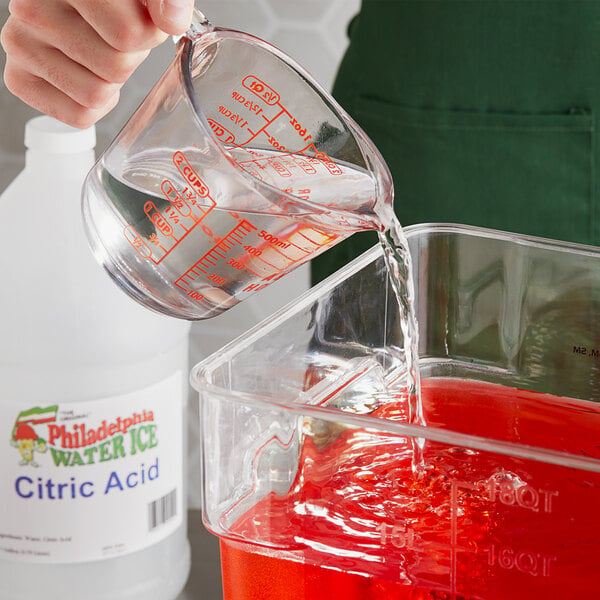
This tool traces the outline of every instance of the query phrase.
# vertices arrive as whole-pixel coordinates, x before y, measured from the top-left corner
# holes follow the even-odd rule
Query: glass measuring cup
[[[600,581],[600,521],[597,514],[600,500],[600,249],[462,226],[424,225],[405,228],[414,266],[422,395],[426,427],[408,424],[406,403],[402,331],[398,324],[398,306],[379,247],[374,248],[194,368],[191,379],[200,399],[204,523],[220,538],[224,600],[322,600],[341,597],[353,600],[423,599],[488,600],[559,598],[566,600],[595,597]],[[424,473],[412,472],[413,440],[423,440]]]
[[[84,224],[96,257],[119,285],[139,302],[161,313],[188,319],[203,319],[219,314],[358,230],[380,228],[376,214],[383,203],[391,206],[392,182],[388,169],[375,147],[339,105],[295,62],[270,44],[244,33],[214,27],[197,11],[194,26],[179,42],[175,60],[90,173],[83,190]]]

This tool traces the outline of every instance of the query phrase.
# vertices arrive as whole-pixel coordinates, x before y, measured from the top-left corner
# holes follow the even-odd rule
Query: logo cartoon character
[[[35,430],[29,424],[21,424],[16,427],[13,438],[13,443],[17,448],[22,458],[20,464],[24,466],[28,464],[35,467],[39,466],[34,459],[34,450],[42,453],[46,451],[46,442],[36,434]]]
[[[36,407],[19,413],[12,431],[10,443],[17,448],[21,457],[20,465],[29,465],[35,467],[39,466],[34,459],[34,452],[45,453],[47,448],[45,440],[39,436],[34,427],[51,422],[55,422],[58,407],[57,405],[45,408]]]

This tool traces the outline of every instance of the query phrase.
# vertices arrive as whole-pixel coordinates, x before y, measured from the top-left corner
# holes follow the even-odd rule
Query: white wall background
[[[197,5],[215,25],[246,31],[273,43],[301,63],[326,89],[330,89],[340,60],[347,44],[346,31],[349,21],[359,9],[360,0],[197,0]],[[283,305],[291,301],[308,288],[308,266],[300,268],[235,308],[216,318],[194,324],[192,330],[190,356],[190,366],[211,354]],[[154,51],[123,88],[119,105],[97,125],[97,153],[101,152],[115,135],[133,112],[172,59],[174,46],[168,41]],[[23,136],[25,121],[38,114],[8,93],[2,81],[0,85],[0,193],[24,166]],[[189,433],[190,445],[190,506],[199,508],[198,452],[198,430],[195,415],[195,395],[190,391],[191,404]],[[8,0],[0,0],[0,21],[3,25],[8,15]],[[5,54],[0,51],[0,69],[4,66]]]

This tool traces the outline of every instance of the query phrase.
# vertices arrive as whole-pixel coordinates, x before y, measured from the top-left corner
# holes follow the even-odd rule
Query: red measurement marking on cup
[[[316,169],[309,162],[298,155],[292,155],[292,158],[294,161],[305,173],[313,175],[317,173]]]
[[[181,193],[177,190],[174,184],[169,179],[164,179],[161,185],[161,189],[166,198],[173,206],[182,217],[193,217],[190,206],[183,197]]]
[[[244,97],[237,92],[233,92],[232,97],[239,102],[253,114],[260,117],[265,122],[258,128],[254,125],[250,127],[247,120],[240,121],[233,112],[225,107],[219,107],[220,112],[236,123],[240,127],[247,130],[251,137],[240,145],[245,147],[260,134],[264,135],[274,150],[281,152],[288,152],[287,148],[282,144],[276,135],[272,135],[267,128],[275,122],[283,120],[287,126],[293,128],[306,143],[313,137],[307,132],[307,128],[300,123],[282,104],[280,94],[263,80],[253,74],[249,74],[242,79],[241,83],[243,87],[251,92],[261,101],[268,105],[262,109],[251,100]],[[268,107],[278,108],[279,112],[267,117]],[[282,123],[278,123],[279,128]]]
[[[323,151],[318,151],[312,143],[297,152],[282,151],[275,155],[262,155],[254,150],[245,150],[254,157],[244,160],[236,160],[237,164],[257,178],[262,179],[259,171],[270,167],[274,173],[283,178],[287,178],[293,176],[292,170],[300,171],[308,175],[316,175],[324,169],[331,175],[342,175],[343,171],[340,166]],[[254,134],[252,140],[263,129]]]
[[[233,133],[213,119],[209,118],[207,120],[211,129],[219,141],[226,144],[235,144],[235,137]]]
[[[208,197],[209,195],[209,188],[188,161],[183,152],[177,150],[173,155],[173,162],[182,176],[192,187],[195,193],[201,198]]]
[[[273,235],[265,231],[257,232],[260,242],[255,249],[255,253],[248,253],[244,262],[246,269],[264,280],[271,280],[275,276],[284,274],[294,265],[303,263],[319,249],[325,247],[333,241],[337,236],[324,233],[309,227],[300,222],[297,227],[282,238]]]
[[[290,177],[293,175],[286,166],[282,162],[282,161],[271,159],[268,162],[275,171],[282,177]]]
[[[223,238],[218,242],[198,261],[189,269],[175,281],[175,285],[187,292],[193,292],[191,285],[199,278],[209,278],[214,272],[219,262],[226,258],[227,253],[234,248],[242,244],[247,235],[256,230],[256,227],[246,220],[242,220]]]
[[[199,222],[216,206],[216,202],[208,195],[199,202],[196,195],[188,185],[180,192],[170,180],[166,179],[161,183],[161,189],[166,199],[170,202],[171,206],[166,208],[164,212],[171,223],[180,225],[186,232],[193,227]]]
[[[173,229],[166,219],[157,208],[153,201],[147,201],[144,205],[144,211],[145,213],[155,226],[157,230],[165,236],[172,237],[173,235]]]
[[[332,160],[324,151],[319,151],[315,154],[315,158],[321,162],[329,172],[333,175],[342,175],[342,171],[339,165]]]
[[[144,242],[142,238],[132,226],[126,226],[123,232],[125,237],[141,257],[146,259],[151,257],[152,251]]]
[[[242,85],[247,89],[251,91],[269,105],[273,106],[280,103],[280,95],[263,81],[254,75],[247,75],[242,81]]]
[[[162,262],[178,245],[182,240],[194,230],[212,210],[217,205],[210,195],[208,187],[191,165],[182,151],[176,151],[173,155],[173,162],[184,179],[184,183],[178,186],[169,179],[163,179],[160,188],[168,203],[166,207],[164,201],[147,200],[144,204],[143,209],[147,217],[154,227],[154,231],[147,236],[147,245],[142,238],[131,225],[124,229],[124,236],[143,258],[152,260],[156,265]]]
[[[210,197],[203,198],[204,205],[199,205],[194,198],[184,201],[180,194],[173,202],[175,187],[167,179],[162,183],[163,192],[168,191],[165,195],[171,204],[159,211],[155,204],[149,200],[144,206],[144,211],[156,229],[148,238],[153,247],[151,259],[157,264],[164,260],[203,220],[210,211],[216,206],[216,202]]]
[[[269,134],[266,128],[271,125],[287,112],[285,110],[282,106],[280,111],[271,118],[269,119],[265,116],[263,116],[265,123],[255,131],[251,130],[248,126],[247,130],[252,136],[241,146],[246,146],[262,133],[266,136],[274,150],[282,152],[288,153],[287,149],[275,139],[275,137]]]
[[[224,136],[230,134],[229,143],[244,149],[261,134],[265,136],[270,146],[280,154],[275,161],[272,157],[268,159],[274,171],[282,177],[290,177],[289,169],[281,163],[281,159],[285,156],[291,157],[297,162],[293,165],[303,170],[305,174],[317,175],[319,166],[326,169],[331,175],[342,175],[343,171],[337,163],[326,153],[319,149],[311,142],[312,136],[308,131],[307,126],[297,119],[283,104],[279,92],[262,79],[253,74],[248,74],[241,81],[242,87],[254,94],[258,99],[267,105],[262,108],[258,107],[255,102],[236,92],[232,92],[232,97],[245,107],[254,118],[248,117],[253,124],[251,128],[248,121],[225,106],[219,106],[219,112],[235,123],[241,130],[245,130],[251,135],[245,142],[234,143],[234,136],[219,124],[210,124],[219,140],[224,141]],[[281,142],[281,134],[282,128],[292,129],[292,135],[289,144],[295,145],[293,132],[308,145],[302,149],[291,151]],[[277,135],[272,134],[274,122],[276,123]],[[269,106],[277,112],[269,111]],[[248,161],[238,161],[241,164]],[[259,121],[255,123],[257,116]]]

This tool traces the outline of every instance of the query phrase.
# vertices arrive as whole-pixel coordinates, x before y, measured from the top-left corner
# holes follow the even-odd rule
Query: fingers
[[[111,110],[117,103],[119,99],[119,94],[117,90],[100,108],[89,108],[78,103],[69,96],[59,90],[53,85],[23,69],[8,56],[4,73],[4,78],[7,88],[15,95],[34,108],[69,125],[80,128],[86,128],[95,123]]]
[[[13,40],[17,49],[27,43],[34,43],[42,51],[44,47],[58,49],[70,59],[88,69],[99,77],[109,82],[125,82],[150,51],[146,49],[133,50],[129,52],[119,51],[110,45],[71,7],[63,3],[50,1],[37,4],[36,11],[25,11],[23,7],[31,7],[32,1],[13,1],[14,9],[14,19],[9,20],[7,29]]]
[[[172,35],[182,34],[189,28],[191,21],[194,4],[193,0],[147,0],[147,9],[154,23],[159,29]]]
[[[147,55],[150,49],[163,41],[167,35],[156,26],[145,6],[138,0],[11,0],[10,7],[11,14],[2,31],[0,40],[7,56],[4,78],[8,89],[31,106],[72,125],[86,127],[109,111],[117,102],[120,88]]]
[[[114,77],[106,79],[100,77],[78,62],[71,59],[57,48],[39,39],[24,27],[22,23],[16,22],[12,27],[7,29],[3,34],[3,42],[11,48],[10,58],[13,63],[27,65],[27,71],[34,77],[45,80],[83,106],[95,109],[101,108],[121,88],[121,83],[117,81],[111,81]]]
[[[151,49],[164,41],[168,35],[154,24],[146,7],[140,0],[62,0],[73,7],[85,22],[91,26],[107,44],[122,52],[128,52]]]

